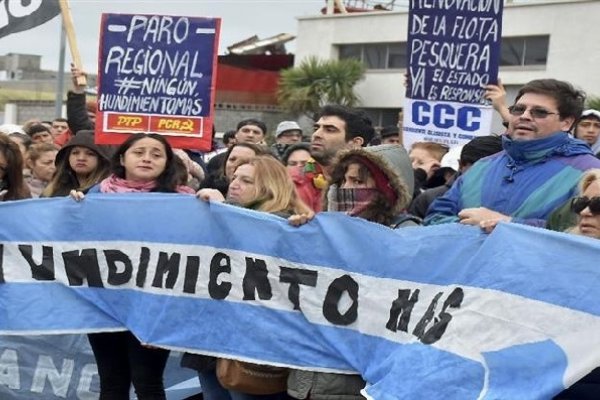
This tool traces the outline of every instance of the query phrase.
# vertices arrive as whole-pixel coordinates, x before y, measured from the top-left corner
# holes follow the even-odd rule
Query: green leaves
[[[305,114],[312,118],[324,104],[339,104],[353,107],[359,103],[359,98],[354,92],[354,85],[363,78],[365,69],[361,62],[353,59],[337,60],[320,60],[314,56],[303,61],[298,67],[288,69],[281,72],[278,96],[280,105],[289,112],[297,114]]]
[[[600,97],[589,96],[586,102],[586,109],[591,109],[600,110]]]

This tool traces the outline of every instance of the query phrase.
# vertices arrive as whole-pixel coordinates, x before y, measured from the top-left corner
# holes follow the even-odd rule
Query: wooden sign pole
[[[69,46],[72,60],[76,68],[83,70],[81,59],[77,44],[73,20],[69,6],[68,0],[59,0],[59,3],[63,20],[63,26],[65,30],[68,41]],[[87,84],[86,77],[82,75],[82,76],[77,77],[77,84],[81,86],[86,86]]]

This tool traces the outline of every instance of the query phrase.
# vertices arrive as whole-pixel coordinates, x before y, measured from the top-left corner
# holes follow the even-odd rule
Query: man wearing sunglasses
[[[578,180],[587,169],[600,167],[600,160],[595,158],[589,146],[570,137],[568,133],[583,111],[585,95],[569,83],[552,79],[542,79],[529,82],[519,90],[513,106],[509,107],[508,131],[502,138],[503,150],[474,164],[468,172],[458,179],[447,193],[432,204],[425,220],[425,224],[436,224],[454,222],[479,226],[489,232],[501,221],[521,223],[541,227],[546,226],[546,220],[551,213],[575,194]]]

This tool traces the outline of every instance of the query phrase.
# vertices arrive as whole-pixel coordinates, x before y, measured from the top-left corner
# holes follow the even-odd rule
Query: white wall
[[[598,35],[600,20],[600,0],[561,0],[540,4],[515,4],[505,6],[503,18],[503,36],[521,36],[550,34],[548,61],[546,67],[500,68],[500,78],[507,85],[518,87],[532,79],[545,78],[555,78],[568,81],[585,90],[589,95],[600,96],[600,41]],[[408,13],[403,12],[377,12],[340,15],[323,15],[299,18],[298,33],[296,47],[296,66],[307,56],[317,56],[323,58],[337,58],[335,45],[342,44],[380,42],[402,42],[407,40]],[[403,79],[404,70],[373,70],[367,72],[366,79],[357,85],[357,93],[361,97],[363,106],[379,108],[400,108],[404,100]]]

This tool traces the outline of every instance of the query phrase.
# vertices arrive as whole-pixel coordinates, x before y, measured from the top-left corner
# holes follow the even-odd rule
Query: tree
[[[305,114],[312,119],[323,105],[330,104],[337,104],[349,106],[356,106],[359,102],[359,98],[354,92],[354,85],[364,77],[365,68],[361,62],[355,59],[337,60],[320,60],[315,57],[310,57],[297,67],[283,70],[280,76],[278,97],[280,105],[289,112],[296,114]]]
[[[599,110],[600,112],[600,97],[589,97],[586,102],[586,108],[588,109],[592,109]]]

